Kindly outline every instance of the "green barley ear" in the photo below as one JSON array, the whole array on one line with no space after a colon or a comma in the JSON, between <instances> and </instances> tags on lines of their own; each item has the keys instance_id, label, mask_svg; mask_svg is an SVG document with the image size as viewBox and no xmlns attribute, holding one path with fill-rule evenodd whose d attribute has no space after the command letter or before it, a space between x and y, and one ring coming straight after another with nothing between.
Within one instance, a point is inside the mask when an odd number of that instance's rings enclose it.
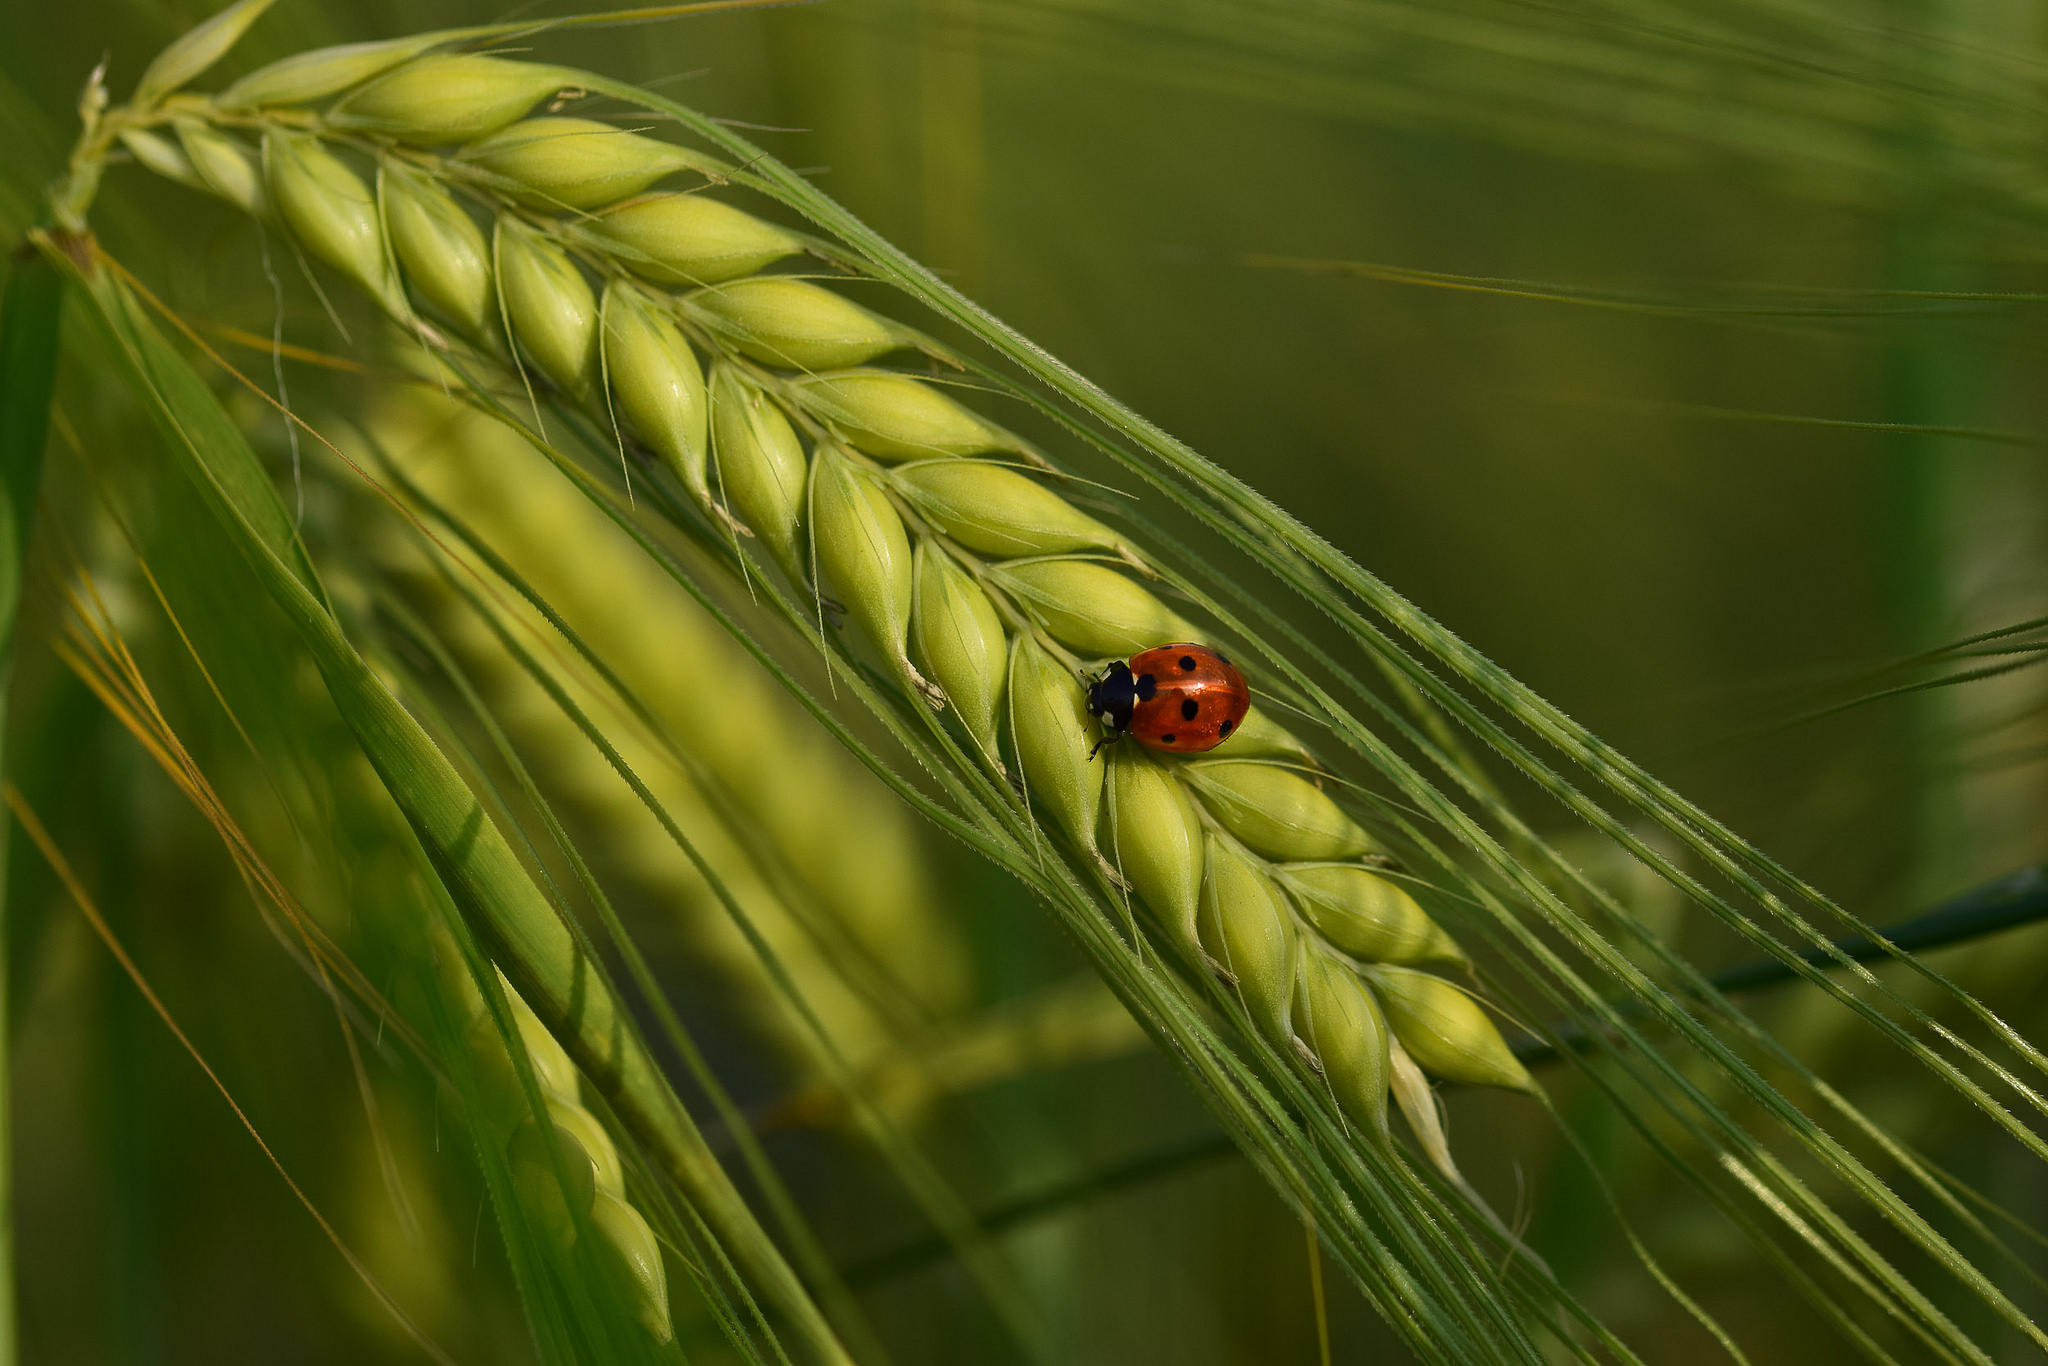
<instances>
[{"instance_id":1,"label":"green barley ear","mask_svg":"<svg viewBox=\"0 0 2048 1366\"><path fill-rule=\"evenodd\" d=\"M263 185L263 174L252 149L239 140L228 136L195 119L179 118L174 123L181 147L205 188L252 215L265 216L268 208Z\"/></svg>"},{"instance_id":2,"label":"green barley ear","mask_svg":"<svg viewBox=\"0 0 2048 1366\"><path fill-rule=\"evenodd\" d=\"M593 208L637 195L662 177L688 169L715 175L728 169L720 161L672 144L622 130L605 123L582 118L551 116L523 120L461 148L456 161L486 172L490 178L507 186L516 198L542 207Z\"/></svg>"},{"instance_id":3,"label":"green barley ear","mask_svg":"<svg viewBox=\"0 0 2048 1366\"><path fill-rule=\"evenodd\" d=\"M1296 898L1309 922L1336 947L1364 961L1403 964L1431 962L1460 965L1468 961L1462 950L1398 884L1351 865L1301 865L1276 868L1276 876Z\"/></svg>"},{"instance_id":4,"label":"green barley ear","mask_svg":"<svg viewBox=\"0 0 2048 1366\"><path fill-rule=\"evenodd\" d=\"M148 109L215 64L269 7L273 0L240 0L173 40L144 70L131 101L137 109Z\"/></svg>"},{"instance_id":5,"label":"green barley ear","mask_svg":"<svg viewBox=\"0 0 2048 1366\"><path fill-rule=\"evenodd\" d=\"M634 200L603 211L577 226L630 269L653 282L674 285L710 285L754 273L766 266L803 250L803 241L781 228L705 194L671 193Z\"/></svg>"},{"instance_id":6,"label":"green barley ear","mask_svg":"<svg viewBox=\"0 0 2048 1366\"><path fill-rule=\"evenodd\" d=\"M1024 450L1024 443L934 387L909 376L882 370L854 370L818 375L796 381L790 387L801 405L837 430L853 446L882 460L900 461Z\"/></svg>"},{"instance_id":7,"label":"green barley ear","mask_svg":"<svg viewBox=\"0 0 2048 1366\"><path fill-rule=\"evenodd\" d=\"M1210 835L1205 847L1205 866L1197 923L1198 940L1210 959L1228 975L1255 1023L1277 1046L1286 1047L1290 1038L1295 956L1293 918L1277 885L1231 844Z\"/></svg>"},{"instance_id":8,"label":"green barley ear","mask_svg":"<svg viewBox=\"0 0 2048 1366\"><path fill-rule=\"evenodd\" d=\"M715 363L710 380L711 429L719 486L742 522L754 532L795 584L808 583L799 544L808 466L799 438L785 415L728 362Z\"/></svg>"},{"instance_id":9,"label":"green barley ear","mask_svg":"<svg viewBox=\"0 0 2048 1366\"><path fill-rule=\"evenodd\" d=\"M1387 1023L1370 990L1347 965L1306 945L1299 968L1293 1024L1316 1056L1330 1091L1345 1114L1375 1137L1389 1136L1388 1101L1390 1074L1390 1037Z\"/></svg>"},{"instance_id":10,"label":"green barley ear","mask_svg":"<svg viewBox=\"0 0 2048 1366\"><path fill-rule=\"evenodd\" d=\"M1398 967L1371 967L1364 971L1382 1004L1396 1038L1420 1066L1433 1075L1449 1081L1535 1092L1535 1083L1521 1062L1513 1055L1489 1015L1467 992L1450 982L1427 973Z\"/></svg>"},{"instance_id":11,"label":"green barley ear","mask_svg":"<svg viewBox=\"0 0 2048 1366\"><path fill-rule=\"evenodd\" d=\"M1118 535L1027 475L1000 465L966 459L941 459L904 466L893 473L891 482L934 526L972 550L996 556L1011 557L1118 548Z\"/></svg>"},{"instance_id":12,"label":"green barley ear","mask_svg":"<svg viewBox=\"0 0 2048 1366\"><path fill-rule=\"evenodd\" d=\"M580 398L590 393L595 372L598 303L590 286L568 255L536 231L503 214L497 221L494 248L501 302L518 349L563 391Z\"/></svg>"},{"instance_id":13,"label":"green barley ear","mask_svg":"<svg viewBox=\"0 0 2048 1366\"><path fill-rule=\"evenodd\" d=\"M234 82L214 100L222 108L232 110L311 103L335 95L372 78L446 40L443 34L427 34L405 38L340 45L292 55L260 68Z\"/></svg>"},{"instance_id":14,"label":"green barley ear","mask_svg":"<svg viewBox=\"0 0 2048 1366\"><path fill-rule=\"evenodd\" d=\"M645 1329L660 1343L668 1343L673 1336L665 1274L658 1241L645 1219L621 1198L609 1192L599 1191L590 1210L590 1220L599 1235L599 1255L614 1265L614 1269L634 1291L635 1315Z\"/></svg>"},{"instance_id":15,"label":"green barley ear","mask_svg":"<svg viewBox=\"0 0 2048 1366\"><path fill-rule=\"evenodd\" d=\"M1302 862L1353 858L1379 851L1379 847L1323 790L1286 769L1257 761L1214 760L1188 764L1180 771L1220 823L1253 850L1269 858Z\"/></svg>"},{"instance_id":16,"label":"green barley ear","mask_svg":"<svg viewBox=\"0 0 2048 1366\"><path fill-rule=\"evenodd\" d=\"M970 574L937 546L925 541L914 550L912 637L916 658L945 693L953 709L983 755L1001 772L997 735L997 714L1007 678L1009 640L992 602Z\"/></svg>"},{"instance_id":17,"label":"green barley ear","mask_svg":"<svg viewBox=\"0 0 2048 1366\"><path fill-rule=\"evenodd\" d=\"M1106 778L1107 808L1105 826L1109 860L1154 911L1190 962L1201 962L1203 954L1197 927L1204 868L1204 837L1198 813L1180 782L1160 764L1133 752L1127 744L1110 752Z\"/></svg>"},{"instance_id":18,"label":"green barley ear","mask_svg":"<svg viewBox=\"0 0 2048 1366\"><path fill-rule=\"evenodd\" d=\"M995 566L992 572L1000 584L1023 604L1052 636L1086 655L1100 658L1125 657L1169 641L1199 639L1202 633L1149 592L1125 576L1101 564L1088 561L1055 559Z\"/></svg>"},{"instance_id":19,"label":"green barley ear","mask_svg":"<svg viewBox=\"0 0 2048 1366\"><path fill-rule=\"evenodd\" d=\"M313 255L344 273L399 317L407 316L386 252L374 197L363 181L313 136L274 130L264 134L262 154L270 200L294 237Z\"/></svg>"},{"instance_id":20,"label":"green barley ear","mask_svg":"<svg viewBox=\"0 0 2048 1366\"><path fill-rule=\"evenodd\" d=\"M884 492L861 474L845 456L822 449L812 463L810 509L820 585L840 598L884 660L909 680L934 707L943 705L943 696L917 671L908 658L907 645L913 595L912 553L902 520Z\"/></svg>"},{"instance_id":21,"label":"green barley ear","mask_svg":"<svg viewBox=\"0 0 2048 1366\"><path fill-rule=\"evenodd\" d=\"M488 336L493 281L490 249L480 228L459 203L432 180L389 158L379 168L378 194L391 247L407 285L432 309L455 324L472 340Z\"/></svg>"},{"instance_id":22,"label":"green barley ear","mask_svg":"<svg viewBox=\"0 0 2048 1366\"><path fill-rule=\"evenodd\" d=\"M1077 679L1026 633L1019 632L1013 644L1010 663L1009 706L1013 745L1030 797L1053 814L1062 828L1083 849L1094 854L1103 795L1104 766L1090 756L1101 734L1095 720L1087 711L1085 694Z\"/></svg>"},{"instance_id":23,"label":"green barley ear","mask_svg":"<svg viewBox=\"0 0 2048 1366\"><path fill-rule=\"evenodd\" d=\"M658 453L702 507L713 506L707 482L709 401L702 370L695 354L667 312L635 286L615 281L606 289L601 310L604 372L620 414L631 428Z\"/></svg>"},{"instance_id":24,"label":"green barley ear","mask_svg":"<svg viewBox=\"0 0 2048 1366\"><path fill-rule=\"evenodd\" d=\"M823 370L858 365L892 351L916 345L917 335L832 291L804 280L781 277L759 277L706 287L684 297L684 307L698 323L721 336L746 355L769 364L797 370Z\"/></svg>"},{"instance_id":25,"label":"green barley ear","mask_svg":"<svg viewBox=\"0 0 2048 1366\"><path fill-rule=\"evenodd\" d=\"M426 145L470 142L507 126L562 87L576 84L575 74L553 67L473 54L426 55L392 70L343 100L325 116L336 127Z\"/></svg>"}]
</instances>

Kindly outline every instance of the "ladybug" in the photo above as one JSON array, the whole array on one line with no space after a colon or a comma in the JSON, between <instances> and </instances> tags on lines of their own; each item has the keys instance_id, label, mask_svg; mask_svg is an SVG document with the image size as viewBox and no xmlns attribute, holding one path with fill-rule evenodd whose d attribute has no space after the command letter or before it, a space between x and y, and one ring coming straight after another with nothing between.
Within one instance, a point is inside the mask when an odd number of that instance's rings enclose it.
<instances>
[{"instance_id":1,"label":"ladybug","mask_svg":"<svg viewBox=\"0 0 2048 1366\"><path fill-rule=\"evenodd\" d=\"M1114 662L1088 686L1087 706L1106 731L1096 750L1129 734L1149 748L1182 753L1201 753L1217 747L1239 727L1249 710L1252 695L1243 677L1224 655L1209 647L1191 643L1169 643L1137 654L1127 662Z\"/></svg>"}]
</instances>

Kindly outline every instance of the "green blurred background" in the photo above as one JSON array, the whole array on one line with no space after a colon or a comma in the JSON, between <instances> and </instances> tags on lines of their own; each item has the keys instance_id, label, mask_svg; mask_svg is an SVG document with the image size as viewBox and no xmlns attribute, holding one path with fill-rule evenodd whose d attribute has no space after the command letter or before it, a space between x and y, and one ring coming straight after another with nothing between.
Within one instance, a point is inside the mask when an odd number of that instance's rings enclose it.
<instances>
[{"instance_id":1,"label":"green blurred background","mask_svg":"<svg viewBox=\"0 0 2048 1366\"><path fill-rule=\"evenodd\" d=\"M1295 513L1571 714L1870 921L1885 922L2042 857L2048 784L2048 697L2034 669L1799 718L1911 677L1870 671L1946 642L2048 613L2047 27L2029 6L1275 3L1133 0L834 0L829 3L539 39L548 57L602 69L755 127L765 145L1008 322ZM19 1218L27 1359L54 1362L413 1360L212 1093L17 849L13 881L47 908L16 923ZM63 809L129 946L297 1177L464 1361L531 1355L463 1154L438 1148L432 1092L392 1071L394 1146L432 1196L411 1239L388 1216L330 1009L259 926L209 830L86 698L52 680L17 746L76 778ZM951 1176L980 1208L1152 1156L1147 1179L1074 1195L1005 1237L1072 1362L1315 1362L1317 1333L1304 1231L1252 1171L1205 1148L1210 1122L1161 1061L1113 1038L1107 1052L978 1087L920 1122ZM1451 1132L1480 1185L1587 1300L1654 1362L1720 1358L1641 1272L1538 1109L1509 1097L1454 1095ZM1012 1351L958 1268L912 1251L928 1230L857 1142L799 1127L772 1143L902 1362L1010 1360ZM79 84L104 53L117 90L208 5L92 2L0 11L0 107L10 236L59 165ZM1837 1340L1614 1124L1554 1072L1547 1077L1659 1255L1738 1329L1756 1362L1836 1360ZM113 253L185 313L268 333L274 308L244 220L132 171L114 173L95 219ZM2048 1217L2040 1173L1948 1115L1954 1099L1791 994L1758 1012L1860 1104L2031 1222ZM1077 972L1077 960L1020 892L931 837L932 901L968 948L976 1006L1022 1001ZM500 17L470 4L283 2L233 60ZM679 944L665 958L741 1099L772 1108L795 1072L718 1005L717 973ZM2025 930L1941 959L1988 1002L2030 1025L2048 938ZM1380 1360L1368 1311L1336 1280L1329 1309L1337 1360ZM1704 928L1674 920L1668 935L1710 967L1743 956ZM116 432L121 403L72 374L65 395ZM336 344L295 281L286 336ZM1527 799L1525 813L1547 838L1573 839L1570 820ZM1596 865L1654 919L1660 892Z\"/></svg>"}]
</instances>

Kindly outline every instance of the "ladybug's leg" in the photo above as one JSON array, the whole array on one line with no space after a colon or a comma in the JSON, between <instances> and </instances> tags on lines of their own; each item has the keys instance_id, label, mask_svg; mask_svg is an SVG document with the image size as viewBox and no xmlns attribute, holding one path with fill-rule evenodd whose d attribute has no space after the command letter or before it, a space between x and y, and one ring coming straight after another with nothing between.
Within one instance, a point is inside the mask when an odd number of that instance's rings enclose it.
<instances>
[{"instance_id":1,"label":"ladybug's leg","mask_svg":"<svg viewBox=\"0 0 2048 1366\"><path fill-rule=\"evenodd\" d=\"M1121 731L1114 731L1106 734L1096 741L1092 748L1088 757L1091 762L1103 748L1113 744L1122 739L1127 732Z\"/></svg>"}]
</instances>

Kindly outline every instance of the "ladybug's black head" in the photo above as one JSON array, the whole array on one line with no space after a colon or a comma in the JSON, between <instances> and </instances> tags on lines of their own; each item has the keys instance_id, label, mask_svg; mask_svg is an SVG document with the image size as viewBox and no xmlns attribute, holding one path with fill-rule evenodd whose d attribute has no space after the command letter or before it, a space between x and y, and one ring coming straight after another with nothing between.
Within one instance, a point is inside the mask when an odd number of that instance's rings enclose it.
<instances>
[{"instance_id":1,"label":"ladybug's black head","mask_svg":"<svg viewBox=\"0 0 2048 1366\"><path fill-rule=\"evenodd\" d=\"M1157 686L1149 674L1141 680L1134 678L1127 664L1119 661L1110 665L1099 679L1090 685L1087 696L1088 710L1102 724L1109 738L1115 738L1129 729L1136 703L1152 695Z\"/></svg>"}]
</instances>

